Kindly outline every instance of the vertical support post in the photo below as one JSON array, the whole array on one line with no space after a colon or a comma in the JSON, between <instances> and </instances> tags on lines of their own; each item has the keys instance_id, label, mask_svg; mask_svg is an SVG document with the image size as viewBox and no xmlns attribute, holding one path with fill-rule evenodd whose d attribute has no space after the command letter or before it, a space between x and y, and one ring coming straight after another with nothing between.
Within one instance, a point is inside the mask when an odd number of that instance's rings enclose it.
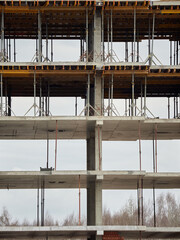
<instances>
[{"instance_id":1,"label":"vertical support post","mask_svg":"<svg viewBox=\"0 0 180 240\"><path fill-rule=\"evenodd\" d=\"M174 40L174 66L176 63L176 42Z\"/></svg>"},{"instance_id":2,"label":"vertical support post","mask_svg":"<svg viewBox=\"0 0 180 240\"><path fill-rule=\"evenodd\" d=\"M87 190L87 225L102 225L102 181L99 179L95 179L94 182L89 182ZM95 125L93 130L89 132L88 131L87 140L87 170L92 170L101 171L102 169L102 125L101 121L96 121L96 125Z\"/></svg>"},{"instance_id":3,"label":"vertical support post","mask_svg":"<svg viewBox=\"0 0 180 240\"><path fill-rule=\"evenodd\" d=\"M111 12L111 63L113 59L113 24L112 13L112 9Z\"/></svg>"},{"instance_id":4,"label":"vertical support post","mask_svg":"<svg viewBox=\"0 0 180 240\"><path fill-rule=\"evenodd\" d=\"M140 172L142 170L142 166L141 157L141 128L140 124L141 124L139 120L139 126L138 124L139 130L138 128L139 140L139 164Z\"/></svg>"},{"instance_id":5,"label":"vertical support post","mask_svg":"<svg viewBox=\"0 0 180 240\"><path fill-rule=\"evenodd\" d=\"M137 181L137 194L138 208L138 225L140 225L140 193L139 189L140 191L139 186L139 178Z\"/></svg>"},{"instance_id":6,"label":"vertical support post","mask_svg":"<svg viewBox=\"0 0 180 240\"><path fill-rule=\"evenodd\" d=\"M14 62L16 62L16 41L14 37Z\"/></svg>"},{"instance_id":7,"label":"vertical support post","mask_svg":"<svg viewBox=\"0 0 180 240\"><path fill-rule=\"evenodd\" d=\"M128 42L125 42L125 61L128 62Z\"/></svg>"},{"instance_id":8,"label":"vertical support post","mask_svg":"<svg viewBox=\"0 0 180 240\"><path fill-rule=\"evenodd\" d=\"M142 220L141 224L144 225L144 209L143 206L144 208L143 194L143 179L141 179L141 222Z\"/></svg>"},{"instance_id":9,"label":"vertical support post","mask_svg":"<svg viewBox=\"0 0 180 240\"><path fill-rule=\"evenodd\" d=\"M81 224L81 192L80 179L80 174L79 176L79 227Z\"/></svg>"},{"instance_id":10,"label":"vertical support post","mask_svg":"<svg viewBox=\"0 0 180 240\"><path fill-rule=\"evenodd\" d=\"M111 82L111 117L113 114L113 75L112 73Z\"/></svg>"},{"instance_id":11,"label":"vertical support post","mask_svg":"<svg viewBox=\"0 0 180 240\"><path fill-rule=\"evenodd\" d=\"M149 66L151 63L151 59L150 61L151 55L151 38L150 34L151 36L150 23L150 17L149 20L149 24L148 37L148 52L149 62Z\"/></svg>"},{"instance_id":12,"label":"vertical support post","mask_svg":"<svg viewBox=\"0 0 180 240\"><path fill-rule=\"evenodd\" d=\"M56 119L56 134L55 147L55 169L56 171L57 163L57 140L58 128L58 124Z\"/></svg>"},{"instance_id":13,"label":"vertical support post","mask_svg":"<svg viewBox=\"0 0 180 240\"><path fill-rule=\"evenodd\" d=\"M154 227L156 227L156 206L155 193L155 188L153 185L153 201L154 215Z\"/></svg>"},{"instance_id":14,"label":"vertical support post","mask_svg":"<svg viewBox=\"0 0 180 240\"><path fill-rule=\"evenodd\" d=\"M110 100L111 96L110 83L110 79L109 77L109 82L108 95L108 116L110 116Z\"/></svg>"},{"instance_id":15,"label":"vertical support post","mask_svg":"<svg viewBox=\"0 0 180 240\"><path fill-rule=\"evenodd\" d=\"M139 41L137 41L137 61L138 63L140 58L138 57L140 56L139 51Z\"/></svg>"},{"instance_id":16,"label":"vertical support post","mask_svg":"<svg viewBox=\"0 0 180 240\"><path fill-rule=\"evenodd\" d=\"M155 191L154 182L153 185L153 203L154 217L154 227L156 227L156 212L155 197ZM156 166L155 161L155 133L153 136L153 171L155 174L156 171L156 169L155 164Z\"/></svg>"},{"instance_id":17,"label":"vertical support post","mask_svg":"<svg viewBox=\"0 0 180 240\"><path fill-rule=\"evenodd\" d=\"M47 111L46 115L49 116L50 114L50 85L48 80L47 87Z\"/></svg>"},{"instance_id":18,"label":"vertical support post","mask_svg":"<svg viewBox=\"0 0 180 240\"><path fill-rule=\"evenodd\" d=\"M51 62L53 62L53 36L51 36Z\"/></svg>"},{"instance_id":19,"label":"vertical support post","mask_svg":"<svg viewBox=\"0 0 180 240\"><path fill-rule=\"evenodd\" d=\"M132 51L131 55L132 53L131 57L133 63L134 55L134 44L132 40L131 45Z\"/></svg>"},{"instance_id":20,"label":"vertical support post","mask_svg":"<svg viewBox=\"0 0 180 240\"><path fill-rule=\"evenodd\" d=\"M2 10L1 15L1 47L2 59L3 63L5 59L5 47L4 32L4 10Z\"/></svg>"},{"instance_id":21,"label":"vertical support post","mask_svg":"<svg viewBox=\"0 0 180 240\"><path fill-rule=\"evenodd\" d=\"M102 94L101 92L102 99L101 97L102 101L101 106L102 106L102 110L101 115L104 115L104 74L102 77Z\"/></svg>"},{"instance_id":22,"label":"vertical support post","mask_svg":"<svg viewBox=\"0 0 180 240\"><path fill-rule=\"evenodd\" d=\"M135 112L134 111L135 104L134 103L134 83L135 85L134 80L134 73L132 73L132 100L131 109L132 115L133 117Z\"/></svg>"},{"instance_id":23,"label":"vertical support post","mask_svg":"<svg viewBox=\"0 0 180 240\"><path fill-rule=\"evenodd\" d=\"M133 50L134 48L133 55L133 62L135 62L135 54L136 48L135 50L136 46L135 44L136 40L136 9L134 6L134 43Z\"/></svg>"},{"instance_id":24,"label":"vertical support post","mask_svg":"<svg viewBox=\"0 0 180 240\"><path fill-rule=\"evenodd\" d=\"M90 111L90 74L88 74L88 78L87 89L87 114L89 117Z\"/></svg>"},{"instance_id":25,"label":"vertical support post","mask_svg":"<svg viewBox=\"0 0 180 240\"><path fill-rule=\"evenodd\" d=\"M9 60L11 63L11 39L9 39L9 52L8 57L9 55Z\"/></svg>"},{"instance_id":26,"label":"vertical support post","mask_svg":"<svg viewBox=\"0 0 180 240\"><path fill-rule=\"evenodd\" d=\"M175 96L174 98L174 118L176 118L176 113L175 100Z\"/></svg>"},{"instance_id":27,"label":"vertical support post","mask_svg":"<svg viewBox=\"0 0 180 240\"><path fill-rule=\"evenodd\" d=\"M142 79L141 82L141 117L143 114L143 90Z\"/></svg>"},{"instance_id":28,"label":"vertical support post","mask_svg":"<svg viewBox=\"0 0 180 240\"><path fill-rule=\"evenodd\" d=\"M34 70L34 118L36 115L36 73Z\"/></svg>"},{"instance_id":29,"label":"vertical support post","mask_svg":"<svg viewBox=\"0 0 180 240\"><path fill-rule=\"evenodd\" d=\"M46 61L48 61L48 25L46 21Z\"/></svg>"},{"instance_id":30,"label":"vertical support post","mask_svg":"<svg viewBox=\"0 0 180 240\"><path fill-rule=\"evenodd\" d=\"M3 81L2 72L1 74L1 105L0 103L1 111L1 117L3 114Z\"/></svg>"},{"instance_id":31,"label":"vertical support post","mask_svg":"<svg viewBox=\"0 0 180 240\"><path fill-rule=\"evenodd\" d=\"M8 95L8 116L11 116L11 96L9 92Z\"/></svg>"},{"instance_id":32,"label":"vertical support post","mask_svg":"<svg viewBox=\"0 0 180 240\"><path fill-rule=\"evenodd\" d=\"M6 80L5 87L5 114L7 117L8 113L8 100L7 87L7 82Z\"/></svg>"},{"instance_id":33,"label":"vertical support post","mask_svg":"<svg viewBox=\"0 0 180 240\"><path fill-rule=\"evenodd\" d=\"M77 97L75 97L75 116L77 116Z\"/></svg>"},{"instance_id":34,"label":"vertical support post","mask_svg":"<svg viewBox=\"0 0 180 240\"><path fill-rule=\"evenodd\" d=\"M110 35L109 31L110 33L109 28L109 16L108 14L107 21L107 37L108 47L107 45L108 49L108 63L109 61L109 53L110 55L109 43L110 39L109 41L109 33Z\"/></svg>"},{"instance_id":35,"label":"vertical support post","mask_svg":"<svg viewBox=\"0 0 180 240\"><path fill-rule=\"evenodd\" d=\"M177 65L179 65L178 61L179 63L179 52L178 45L179 41L177 39Z\"/></svg>"},{"instance_id":36,"label":"vertical support post","mask_svg":"<svg viewBox=\"0 0 180 240\"><path fill-rule=\"evenodd\" d=\"M39 186L37 189L37 226L39 226Z\"/></svg>"},{"instance_id":37,"label":"vertical support post","mask_svg":"<svg viewBox=\"0 0 180 240\"><path fill-rule=\"evenodd\" d=\"M178 118L178 97L176 97L176 118Z\"/></svg>"},{"instance_id":38,"label":"vertical support post","mask_svg":"<svg viewBox=\"0 0 180 240\"><path fill-rule=\"evenodd\" d=\"M147 89L147 76L145 76L145 80L144 89L144 115L146 118L146 107L147 109L146 105L146 101Z\"/></svg>"},{"instance_id":39,"label":"vertical support post","mask_svg":"<svg viewBox=\"0 0 180 240\"><path fill-rule=\"evenodd\" d=\"M89 60L89 55L88 50L89 46L88 41L88 33L89 35L88 30L88 8L86 8L86 62L90 61Z\"/></svg>"},{"instance_id":40,"label":"vertical support post","mask_svg":"<svg viewBox=\"0 0 180 240\"><path fill-rule=\"evenodd\" d=\"M39 9L38 12L38 62L42 62L42 37L41 26L42 28L41 23L41 14Z\"/></svg>"},{"instance_id":41,"label":"vertical support post","mask_svg":"<svg viewBox=\"0 0 180 240\"><path fill-rule=\"evenodd\" d=\"M170 65L172 65L172 41L170 41Z\"/></svg>"},{"instance_id":42,"label":"vertical support post","mask_svg":"<svg viewBox=\"0 0 180 240\"><path fill-rule=\"evenodd\" d=\"M39 96L39 116L42 116L42 81L40 78L40 82L39 91L40 89Z\"/></svg>"},{"instance_id":43,"label":"vertical support post","mask_svg":"<svg viewBox=\"0 0 180 240\"><path fill-rule=\"evenodd\" d=\"M46 167L48 170L49 166L49 132L47 128L47 158Z\"/></svg>"},{"instance_id":44,"label":"vertical support post","mask_svg":"<svg viewBox=\"0 0 180 240\"><path fill-rule=\"evenodd\" d=\"M9 55L8 46L8 38L6 38L5 46L6 44L5 48L6 60L7 62L9 58L9 57L8 53Z\"/></svg>"},{"instance_id":45,"label":"vertical support post","mask_svg":"<svg viewBox=\"0 0 180 240\"><path fill-rule=\"evenodd\" d=\"M155 167L155 171L157 174L157 124L155 124L155 164L154 169Z\"/></svg>"},{"instance_id":46,"label":"vertical support post","mask_svg":"<svg viewBox=\"0 0 180 240\"><path fill-rule=\"evenodd\" d=\"M104 56L104 8L102 8L102 22L101 20L102 24L101 29L102 29L101 34L102 32L101 40L102 38L102 47L101 45L102 52L102 56L101 61L105 62L104 61L105 57Z\"/></svg>"},{"instance_id":47,"label":"vertical support post","mask_svg":"<svg viewBox=\"0 0 180 240\"><path fill-rule=\"evenodd\" d=\"M82 38L82 34L81 32L80 45L80 61L83 61L83 56L84 58L83 53L84 55L82 45L83 39Z\"/></svg>"},{"instance_id":48,"label":"vertical support post","mask_svg":"<svg viewBox=\"0 0 180 240\"><path fill-rule=\"evenodd\" d=\"M45 206L44 208L45 200L45 191L44 186L45 188L44 184L44 180L41 187L41 226L44 226L44 214Z\"/></svg>"},{"instance_id":49,"label":"vertical support post","mask_svg":"<svg viewBox=\"0 0 180 240\"><path fill-rule=\"evenodd\" d=\"M170 97L168 97L168 119L170 119Z\"/></svg>"},{"instance_id":50,"label":"vertical support post","mask_svg":"<svg viewBox=\"0 0 180 240\"><path fill-rule=\"evenodd\" d=\"M154 53L153 50L154 52L154 39L155 25L155 12L153 15L153 20L152 33L152 40L151 53L150 62L150 66L152 66L153 57Z\"/></svg>"},{"instance_id":51,"label":"vertical support post","mask_svg":"<svg viewBox=\"0 0 180 240\"><path fill-rule=\"evenodd\" d=\"M127 99L125 99L125 116L127 116Z\"/></svg>"}]
</instances>

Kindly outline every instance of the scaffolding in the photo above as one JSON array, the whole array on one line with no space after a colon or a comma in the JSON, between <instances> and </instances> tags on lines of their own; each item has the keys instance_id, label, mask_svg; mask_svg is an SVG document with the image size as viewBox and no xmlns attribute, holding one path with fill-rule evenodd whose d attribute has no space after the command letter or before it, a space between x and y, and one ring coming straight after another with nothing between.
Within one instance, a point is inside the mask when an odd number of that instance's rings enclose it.
<instances>
[{"instance_id":1,"label":"scaffolding","mask_svg":"<svg viewBox=\"0 0 180 240\"><path fill-rule=\"evenodd\" d=\"M0 80L0 126L1 130L0 139L46 139L46 167L41 169L34 179L31 172L27 172L29 180L22 183L17 176L27 177L20 172L18 176L12 172L13 178L8 182L15 181L14 188L37 188L37 227L25 229L21 232L18 228L12 229L17 238L33 236L47 238L60 236L66 238L73 236L101 240L111 231L124 237L140 239L147 238L180 238L180 228L158 228L156 218L156 188L165 189L163 182L165 178L167 188L179 188L180 175L158 173L158 140L179 139L180 95L179 37L180 5L178 1L172 1L123 0L119 1L51 0L42 0L36 1L26 0L0 0L1 25ZM49 182L54 182L54 188L61 188L56 182L64 184L63 188L74 188L78 189L79 226L66 228L61 227L44 229L45 193L46 188L50 188ZM117 189L136 189L138 214L136 226L102 226L102 189ZM130 171L123 174L119 172L107 173L102 170L102 141L139 141L139 167L132 178ZM77 171L69 174L57 170L58 139L86 139L87 145L87 169L82 173ZM77 40L80 44L79 60L75 62L54 62L55 40ZM54 116L51 112L51 102L52 97L73 97L75 101L75 115L70 117ZM16 42L30 39L36 42L32 60L28 62L17 62L18 54ZM153 147L153 173L145 173L142 168L142 140L151 140ZM154 220L153 227L149 228L144 225L144 189L152 189L153 195L153 208ZM167 119L160 119L149 109L147 98L167 98ZM28 107L23 117L15 115L11 102L14 97L29 97L33 99L32 106ZM155 53L154 46L156 40L169 40L169 46L167 50L169 56L169 65L163 65ZM81 188L87 189L87 227L82 226L81 215ZM50 168L49 159L50 139L55 141L55 152L54 166ZM0 237L12 239L11 228L4 229L0 227ZM115 43L125 44L123 49L118 50L125 56L120 58L114 49ZM147 48L142 51L147 53L147 58L143 61L141 57L141 47L143 40L147 42ZM2 173L0 177L0 185L3 190L7 185L4 180L9 177ZM124 105L124 111L120 111L114 101L118 99L122 100ZM84 107L78 111L78 97L85 101ZM123 175L127 182L121 183ZM73 175L74 181L70 180ZM16 129L13 133L11 129Z\"/></svg>"}]
</instances>

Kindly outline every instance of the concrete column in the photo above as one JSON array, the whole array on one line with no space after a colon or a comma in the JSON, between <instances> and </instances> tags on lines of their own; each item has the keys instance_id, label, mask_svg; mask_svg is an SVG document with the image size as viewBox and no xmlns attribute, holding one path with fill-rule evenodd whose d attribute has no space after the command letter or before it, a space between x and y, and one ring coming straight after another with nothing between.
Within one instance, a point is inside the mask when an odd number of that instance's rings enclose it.
<instances>
[{"instance_id":1,"label":"concrete column","mask_svg":"<svg viewBox=\"0 0 180 240\"><path fill-rule=\"evenodd\" d=\"M102 179L100 174L92 181L88 182L87 193L87 225L102 225ZM91 170L102 171L102 127L103 121L96 121L96 124L89 129L87 135L87 170ZM101 8L96 8L93 20L88 26L88 49L89 57L88 61L93 61L97 63L100 63L102 59L101 58L102 49L101 42L102 35L101 28ZM96 74L94 80L94 86L91 85L90 90L90 104L95 108L94 115L102 115L102 78L100 70L96 69ZM92 240L96 239L101 240L102 236L91 236L90 239Z\"/></svg>"},{"instance_id":2,"label":"concrete column","mask_svg":"<svg viewBox=\"0 0 180 240\"><path fill-rule=\"evenodd\" d=\"M99 74L97 71L95 78L95 85L94 92L95 90L94 95L94 99L95 109L96 109L98 113L95 113L95 115L98 115L99 112L99 115L102 115L102 79L100 71Z\"/></svg>"},{"instance_id":3,"label":"concrete column","mask_svg":"<svg viewBox=\"0 0 180 240\"><path fill-rule=\"evenodd\" d=\"M92 181L88 183L87 194L87 225L102 225L102 180L101 175L99 175ZM92 170L101 171L102 169L102 126L103 122L101 121L96 121L96 125L92 127L89 129L87 139L87 170ZM96 239L101 239L101 236L96 236ZM92 236L91 239L95 239L95 236Z\"/></svg>"},{"instance_id":4,"label":"concrete column","mask_svg":"<svg viewBox=\"0 0 180 240\"><path fill-rule=\"evenodd\" d=\"M91 56L90 58L89 56L89 61L100 62L101 62L101 56L102 52L101 45L101 39L102 35L101 30L101 9L97 8L95 13L94 16L93 22L89 24L89 31L88 42L88 51Z\"/></svg>"}]
</instances>

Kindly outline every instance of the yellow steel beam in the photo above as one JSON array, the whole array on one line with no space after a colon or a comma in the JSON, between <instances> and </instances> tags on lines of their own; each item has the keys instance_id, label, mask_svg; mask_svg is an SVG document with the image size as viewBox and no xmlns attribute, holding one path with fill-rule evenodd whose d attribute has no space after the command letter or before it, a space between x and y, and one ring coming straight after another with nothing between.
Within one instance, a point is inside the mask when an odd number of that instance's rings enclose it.
<instances>
[{"instance_id":1,"label":"yellow steel beam","mask_svg":"<svg viewBox=\"0 0 180 240\"><path fill-rule=\"evenodd\" d=\"M176 9L172 9L170 10L161 10L161 13L164 14L180 14L180 10Z\"/></svg>"}]
</instances>

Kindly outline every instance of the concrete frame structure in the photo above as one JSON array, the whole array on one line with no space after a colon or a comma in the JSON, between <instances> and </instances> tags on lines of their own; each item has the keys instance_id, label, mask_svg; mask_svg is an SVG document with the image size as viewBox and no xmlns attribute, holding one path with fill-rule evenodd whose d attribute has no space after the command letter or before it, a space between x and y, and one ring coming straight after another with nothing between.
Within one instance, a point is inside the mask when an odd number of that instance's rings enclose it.
<instances>
[{"instance_id":1,"label":"concrete frame structure","mask_svg":"<svg viewBox=\"0 0 180 240\"><path fill-rule=\"evenodd\" d=\"M0 189L6 189L41 188L42 207L41 212L41 227L0 227L0 238L13 238L15 233L17 238L50 237L56 238L83 237L100 240L105 231L115 231L128 238L180 238L180 228L163 228L143 226L143 203L142 194L143 188L179 188L180 174L162 173L157 173L157 139L180 139L179 101L180 83L180 69L178 57L179 31L178 26L180 2L157 2L128 0L114 1L83 1L41 0L37 1L7 0L0 2L1 20L1 55L0 72L1 76L0 127L0 139L47 139L47 143L51 139L87 139L87 171L61 172L50 169L47 161L47 168L39 172L0 172ZM87 227L44 227L44 188L79 188L79 176L81 176L81 187L87 189ZM140 165L140 171L134 172L102 172L102 140L133 141L142 139L155 141L154 158L154 173L147 173L141 170L141 149L139 149ZM139 194L138 209L138 226L102 226L102 189L137 189ZM79 96L87 100L84 109L85 116L63 117L51 117L49 106L50 96ZM80 62L53 63L53 39L79 39L81 43L81 53ZM174 119L147 119L146 96L174 97ZM36 39L36 47L35 62L25 63L16 63L15 39ZM153 52L153 44L155 39L168 39L174 42L174 58L172 52L172 43L170 49L170 66L153 66L155 56ZM11 100L12 96L31 96L34 100L32 107L34 113L34 117L12 117ZM125 42L125 62L114 62L113 42ZM113 98L120 98L125 99L126 109L124 117L115 117L113 110ZM139 63L139 53L140 41L148 38L149 44L147 61ZM128 42L132 42L132 63L128 57ZM138 117L136 102L137 97L141 97L141 108ZM11 61L11 39L14 39L14 62ZM42 39L46 39L46 58L42 53ZM48 57L48 39L51 39L51 63ZM104 99L108 99L107 117L105 116ZM126 25L121 30L121 25L116 26L117 19ZM144 19L142 26L137 25L137 21ZM108 54L105 54L105 42L108 46ZM66 24L62 24L61 14ZM129 109L126 105L129 98ZM5 38L9 43L6 47ZM168 109L168 118L170 118L169 107ZM17 22L13 23L15 17L17 18ZM20 25L24 19L24 26ZM39 104L37 104L37 97L39 97ZM160 22L162 17L165 22ZM147 80L149 90L147 91ZM70 87L66 86L68 81ZM171 65L174 59L174 66ZM29 20L25 18L29 15ZM158 24L156 25L156 15ZM65 26L69 24L69 29Z\"/></svg>"}]
</instances>

